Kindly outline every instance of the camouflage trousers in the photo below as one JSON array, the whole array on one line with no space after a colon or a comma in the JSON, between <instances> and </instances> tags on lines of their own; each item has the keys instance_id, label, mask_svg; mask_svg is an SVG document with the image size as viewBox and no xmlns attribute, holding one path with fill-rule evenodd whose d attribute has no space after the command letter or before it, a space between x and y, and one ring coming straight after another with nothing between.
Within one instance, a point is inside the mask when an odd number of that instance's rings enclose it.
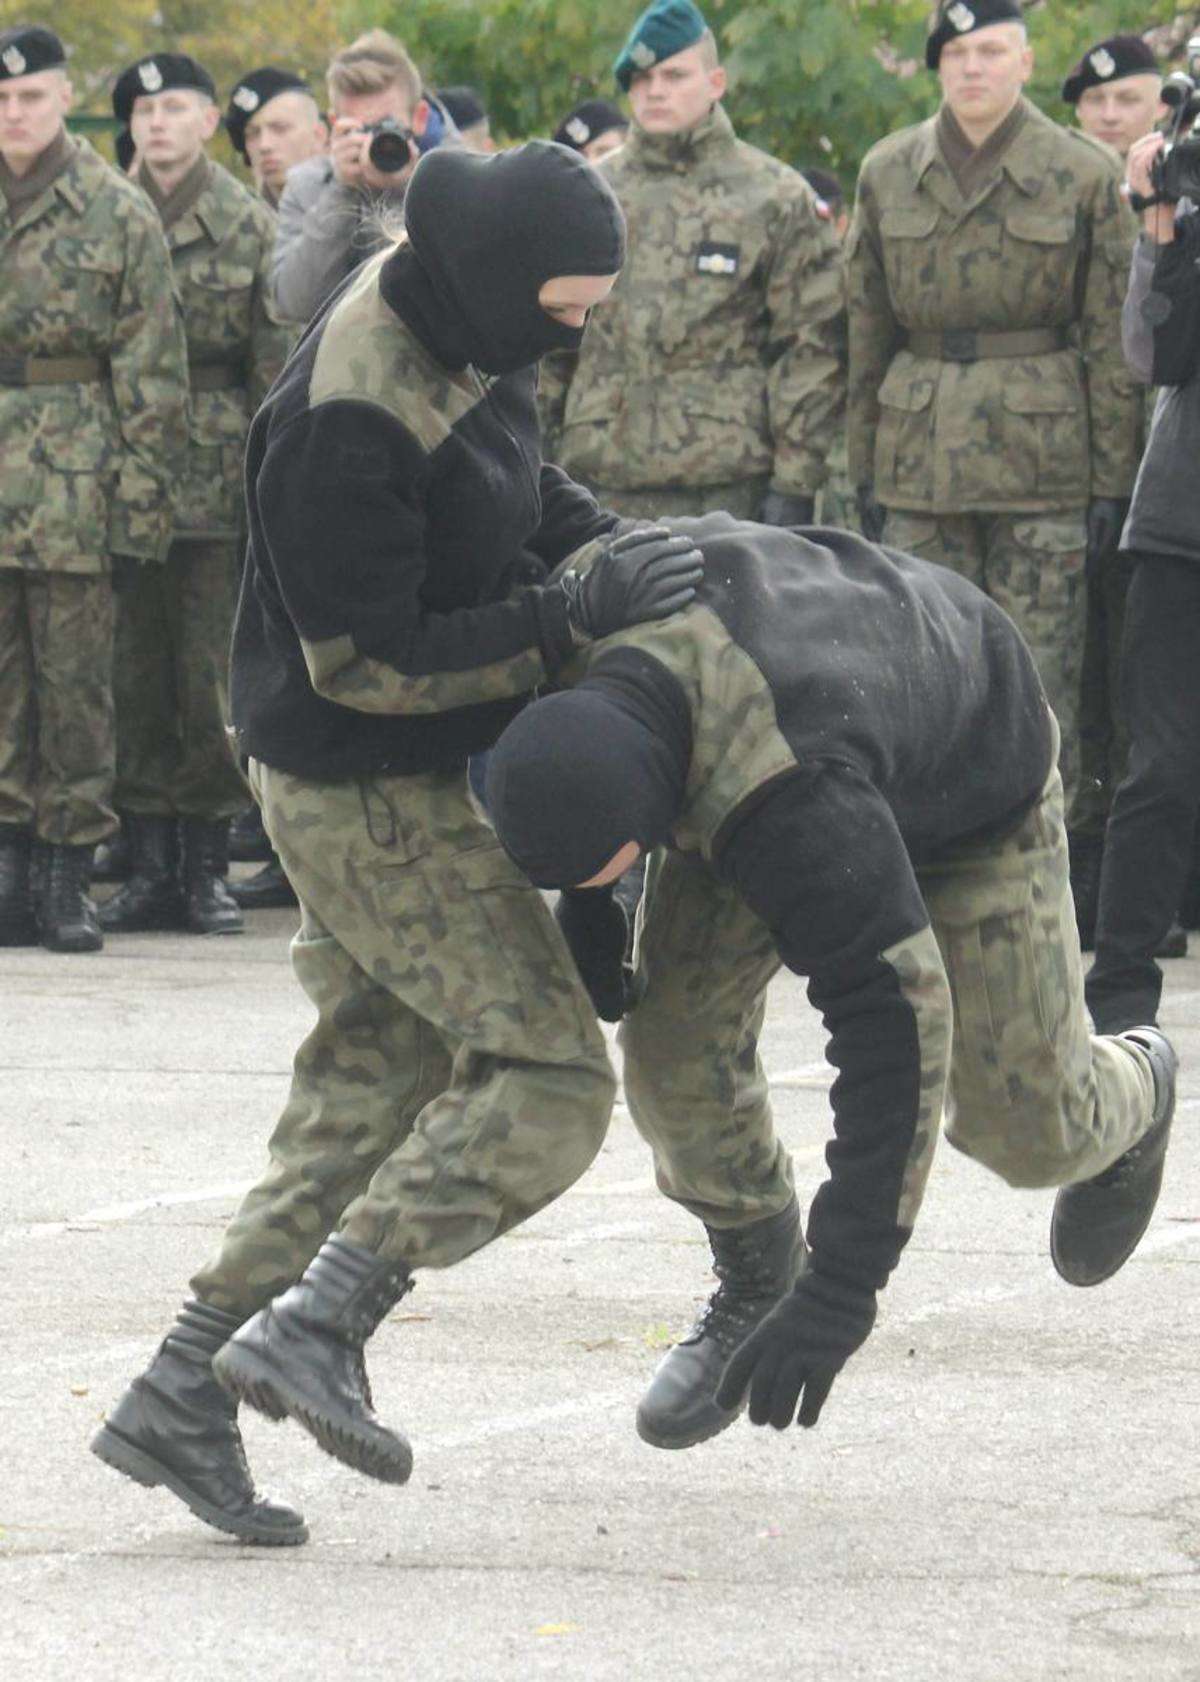
<instances>
[{"instance_id":1,"label":"camouflage trousers","mask_svg":"<svg viewBox=\"0 0 1200 1682\"><path fill-rule=\"evenodd\" d=\"M226 731L228 712L228 660L236 591L235 553L231 541L185 538L172 543L165 565L142 565L130 587L118 594L114 681L117 727L117 766L115 801L118 812L149 816L179 816L213 820L232 817L245 808L247 795Z\"/></svg>"},{"instance_id":2,"label":"camouflage trousers","mask_svg":"<svg viewBox=\"0 0 1200 1682\"><path fill-rule=\"evenodd\" d=\"M1016 831L1001 839L965 846L917 872L952 999L953 1022L945 1107L946 1135L950 1142L1016 1187L1051 1186L1089 1178L1104 1169L1149 1127L1154 1085L1148 1062L1135 1047L1089 1032L1069 879L1061 778L1055 768L1039 802ZM768 931L733 890L694 854L673 853L653 859L642 908L638 958L646 995L620 1028L626 1094L635 1123L652 1148L659 1188L713 1228L740 1226L780 1211L793 1193L790 1162L774 1130L767 1082L757 1050L766 987L780 963Z\"/></svg>"},{"instance_id":3,"label":"camouflage trousers","mask_svg":"<svg viewBox=\"0 0 1200 1682\"><path fill-rule=\"evenodd\" d=\"M667 517L693 517L712 511L723 510L740 519L756 519L769 486L768 479L754 479L710 486L672 486L641 488L590 487L601 506L627 518L654 520Z\"/></svg>"},{"instance_id":4,"label":"camouflage trousers","mask_svg":"<svg viewBox=\"0 0 1200 1682\"><path fill-rule=\"evenodd\" d=\"M301 902L302 926L292 946L293 969L317 1011L317 1023L296 1054L290 1096L270 1142L270 1165L230 1223L216 1257L191 1281L195 1295L213 1306L248 1315L298 1277L330 1231L414 1267L448 1267L527 1218L564 1191L591 1163L607 1130L616 1085L604 1041L561 934L540 895L512 865L470 801L464 772L367 779L334 785L311 783L251 761L250 778L268 832Z\"/></svg>"},{"instance_id":5,"label":"camouflage trousers","mask_svg":"<svg viewBox=\"0 0 1200 1682\"><path fill-rule=\"evenodd\" d=\"M1061 770L1069 811L1079 781L1079 699L1086 610L1084 571L1086 536L1083 510L1049 514L999 514L929 515L889 509L883 541L888 545L947 566L983 589L1012 618L1034 657L1048 701L1062 730Z\"/></svg>"},{"instance_id":6,"label":"camouflage trousers","mask_svg":"<svg viewBox=\"0 0 1200 1682\"><path fill-rule=\"evenodd\" d=\"M1072 834L1103 837L1114 792L1126 773L1130 741L1119 686L1126 599L1135 564L1131 555L1117 553L1105 557L1096 576L1089 578L1080 696L1080 778L1067 824Z\"/></svg>"},{"instance_id":7,"label":"camouflage trousers","mask_svg":"<svg viewBox=\"0 0 1200 1682\"><path fill-rule=\"evenodd\" d=\"M0 823L30 829L41 840L55 844L91 845L115 831L116 823L111 804L114 772L114 731L112 689L113 641L113 596L108 575L60 572L42 573L0 567Z\"/></svg>"}]
</instances>

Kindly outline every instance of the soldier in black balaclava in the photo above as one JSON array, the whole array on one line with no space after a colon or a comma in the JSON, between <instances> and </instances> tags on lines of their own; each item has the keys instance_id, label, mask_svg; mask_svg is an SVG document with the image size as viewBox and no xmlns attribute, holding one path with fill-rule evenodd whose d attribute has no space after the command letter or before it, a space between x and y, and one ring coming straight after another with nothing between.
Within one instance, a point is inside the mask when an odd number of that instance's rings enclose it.
<instances>
[{"instance_id":1,"label":"soldier in black balaclava","mask_svg":"<svg viewBox=\"0 0 1200 1682\"><path fill-rule=\"evenodd\" d=\"M832 528L777 529L716 515L667 523L702 549L706 571L689 610L586 647L563 677L576 686L537 701L508 727L490 758L486 798L501 842L537 885L565 888L558 917L600 1012L622 1023L625 1092L632 1116L653 1149L658 1186L705 1223L720 1283L689 1333L667 1354L639 1406L636 1428L654 1447L686 1449L731 1425L746 1395L753 1423L814 1425L839 1370L872 1330L878 1294L898 1260L917 1215L945 1103L949 1140L1016 1186L1060 1185L1049 1240L1055 1267L1072 1285L1096 1285L1131 1255L1155 1208L1173 1108L1175 1053L1153 1025L1106 1037L1090 1035L1071 909L1057 736L1030 653L1006 614L958 574ZM809 1213L806 1258L789 1157L776 1135L756 1042L768 983L781 963L803 977L828 1030L835 1136ZM611 886L639 855L661 848L648 873L636 977L624 974L625 936Z\"/></svg>"},{"instance_id":2,"label":"soldier in black balaclava","mask_svg":"<svg viewBox=\"0 0 1200 1682\"><path fill-rule=\"evenodd\" d=\"M467 757L488 748L532 691L593 638L686 605L700 570L690 539L652 529L616 536L617 519L541 457L534 396L537 358L550 347L578 344L589 306L608 293L624 258L624 221L611 191L575 153L544 142L493 157L438 149L418 164L408 192L408 239L359 268L309 329L253 423L247 455L249 545L232 651L232 719L267 830L301 902L294 964L319 1020L297 1055L291 1096L271 1141L271 1164L232 1222L149 1369L125 1392L93 1445L102 1458L141 1482L162 1482L212 1525L260 1543L304 1540L297 1516L257 1498L242 1453L234 1397L302 1423L331 1454L381 1481L405 1482L413 1461L407 1440L374 1417L362 1346L422 1266L450 1266L559 1196L590 1163L606 1132L615 1085L603 1040L565 946L539 895L505 855L468 794ZM601 553L587 580L550 578L556 563L589 542Z\"/></svg>"}]
</instances>

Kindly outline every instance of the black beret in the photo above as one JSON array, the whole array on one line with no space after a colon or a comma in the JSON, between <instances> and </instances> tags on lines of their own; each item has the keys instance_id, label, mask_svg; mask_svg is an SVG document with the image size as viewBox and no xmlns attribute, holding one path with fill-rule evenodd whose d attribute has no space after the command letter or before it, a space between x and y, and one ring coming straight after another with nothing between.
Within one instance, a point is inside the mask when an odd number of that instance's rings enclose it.
<instances>
[{"instance_id":1,"label":"black beret","mask_svg":"<svg viewBox=\"0 0 1200 1682\"><path fill-rule=\"evenodd\" d=\"M224 118L225 127L236 150L246 160L245 132L248 121L277 96L286 92L312 93L306 81L296 73L271 67L261 67L242 76L232 90Z\"/></svg>"},{"instance_id":2,"label":"black beret","mask_svg":"<svg viewBox=\"0 0 1200 1682\"><path fill-rule=\"evenodd\" d=\"M947 0L943 0L936 10L926 42L925 57L927 67L934 70L938 67L942 49L947 42L958 37L998 23L1024 21L1023 9L1018 0Z\"/></svg>"},{"instance_id":3,"label":"black beret","mask_svg":"<svg viewBox=\"0 0 1200 1682\"><path fill-rule=\"evenodd\" d=\"M134 102L138 97L178 89L188 89L200 92L215 100L216 93L215 84L206 70L189 55L163 52L148 55L123 71L114 85L112 97L113 112L122 124L128 125Z\"/></svg>"},{"instance_id":4,"label":"black beret","mask_svg":"<svg viewBox=\"0 0 1200 1682\"><path fill-rule=\"evenodd\" d=\"M1161 73L1153 51L1139 35L1110 36L1087 51L1069 73L1062 86L1062 99L1073 106L1085 90L1091 87L1104 85L1134 75Z\"/></svg>"},{"instance_id":5,"label":"black beret","mask_svg":"<svg viewBox=\"0 0 1200 1682\"><path fill-rule=\"evenodd\" d=\"M480 96L474 88L465 85L437 89L436 97L459 130L470 128L487 120L487 112Z\"/></svg>"},{"instance_id":6,"label":"black beret","mask_svg":"<svg viewBox=\"0 0 1200 1682\"><path fill-rule=\"evenodd\" d=\"M599 99L592 99L579 104L562 122L552 135L553 141L580 151L598 136L617 128L624 130L629 127L629 119L612 103Z\"/></svg>"},{"instance_id":7,"label":"black beret","mask_svg":"<svg viewBox=\"0 0 1200 1682\"><path fill-rule=\"evenodd\" d=\"M0 33L0 80L9 80L46 70L64 66L66 61L65 53L61 40L51 30L39 25L20 25Z\"/></svg>"}]
</instances>

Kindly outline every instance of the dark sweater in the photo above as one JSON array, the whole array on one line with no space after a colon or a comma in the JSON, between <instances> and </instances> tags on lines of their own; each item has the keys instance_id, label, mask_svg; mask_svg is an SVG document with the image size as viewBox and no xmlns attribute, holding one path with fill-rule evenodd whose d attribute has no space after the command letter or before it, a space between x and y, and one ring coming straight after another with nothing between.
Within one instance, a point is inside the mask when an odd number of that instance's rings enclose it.
<instances>
[{"instance_id":1,"label":"dark sweater","mask_svg":"<svg viewBox=\"0 0 1200 1682\"><path fill-rule=\"evenodd\" d=\"M252 424L247 451L248 553L233 638L231 700L239 752L318 782L381 772L406 774L456 766L491 743L537 683L556 670L573 649L562 592L544 584L550 568L578 546L613 529L617 520L559 470L541 461L532 367L486 383L471 372L453 373L442 367L398 313L396 258L382 254L364 265L307 333Z\"/></svg>"}]
</instances>

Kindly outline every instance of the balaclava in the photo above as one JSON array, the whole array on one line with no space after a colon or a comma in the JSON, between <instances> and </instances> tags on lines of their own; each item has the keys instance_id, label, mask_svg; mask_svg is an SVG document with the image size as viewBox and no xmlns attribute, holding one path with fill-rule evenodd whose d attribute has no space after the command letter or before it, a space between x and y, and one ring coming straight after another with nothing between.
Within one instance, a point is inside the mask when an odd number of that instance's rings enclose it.
<instances>
[{"instance_id":1,"label":"balaclava","mask_svg":"<svg viewBox=\"0 0 1200 1682\"><path fill-rule=\"evenodd\" d=\"M572 887L590 879L631 839L646 853L666 841L683 804L691 755L690 719L682 694L657 665L626 648L609 656L575 688L535 701L507 727L490 755L486 784L487 809L500 841L514 861L538 887Z\"/></svg>"},{"instance_id":2,"label":"balaclava","mask_svg":"<svg viewBox=\"0 0 1200 1682\"><path fill-rule=\"evenodd\" d=\"M583 332L553 320L538 303L538 291L547 280L566 275L606 276L620 271L625 255L625 224L618 202L605 180L575 152L550 142L532 141L509 151L489 155L444 147L421 158L408 187L405 208L407 239L385 264L383 295L446 368L470 365L496 376L530 365L549 350L578 348Z\"/></svg>"}]
</instances>

